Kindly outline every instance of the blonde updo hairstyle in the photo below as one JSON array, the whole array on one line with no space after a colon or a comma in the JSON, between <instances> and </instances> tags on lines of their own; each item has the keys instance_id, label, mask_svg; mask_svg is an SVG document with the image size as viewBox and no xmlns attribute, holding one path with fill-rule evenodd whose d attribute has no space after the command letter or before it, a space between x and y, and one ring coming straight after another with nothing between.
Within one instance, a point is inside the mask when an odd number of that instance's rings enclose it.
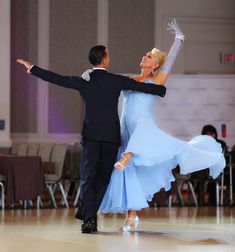
<instances>
[{"instance_id":1,"label":"blonde updo hairstyle","mask_svg":"<svg viewBox=\"0 0 235 252\"><path fill-rule=\"evenodd\" d=\"M156 62L158 65L159 66L155 68L154 71L155 71L161 67L162 67L162 66L164 63L166 59L167 55L167 54L161 51L156 48L153 48L149 53L148 51L147 55L151 55L156 61Z\"/></svg>"}]
</instances>

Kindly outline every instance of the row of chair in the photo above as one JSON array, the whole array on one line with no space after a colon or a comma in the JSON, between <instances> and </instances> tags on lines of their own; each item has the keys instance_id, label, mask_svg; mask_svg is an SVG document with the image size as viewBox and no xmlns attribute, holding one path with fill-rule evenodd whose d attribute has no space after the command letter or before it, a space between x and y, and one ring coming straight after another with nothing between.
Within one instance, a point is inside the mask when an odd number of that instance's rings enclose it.
<instances>
[{"instance_id":1,"label":"row of chair","mask_svg":"<svg viewBox=\"0 0 235 252\"><path fill-rule=\"evenodd\" d=\"M35 143L13 143L11 150L11 154L14 154L20 156L40 156L43 162L44 161L50 161L53 147L57 145L58 144L48 143L39 143L41 144Z\"/></svg>"},{"instance_id":2,"label":"row of chair","mask_svg":"<svg viewBox=\"0 0 235 252\"><path fill-rule=\"evenodd\" d=\"M42 161L43 168L54 168L51 170L44 170L44 174L45 184L53 207L56 208L57 206L55 195L58 188L62 195L62 203L68 208L69 206L67 198L67 194L69 189L70 181L67 184L66 190L64 187L64 181L63 174L67 172L64 171L65 167L65 159L67 150L70 148L70 145L64 144L40 143L41 144L35 143L13 143L11 150L11 154L19 156L40 156ZM5 178L0 178L0 188L2 192L2 208L4 208L4 184ZM67 163L67 169L72 169L68 165ZM66 180L69 180L68 175ZM79 191L75 194L78 195ZM79 190L77 186L77 191ZM78 169L80 168L76 167Z\"/></svg>"},{"instance_id":3,"label":"row of chair","mask_svg":"<svg viewBox=\"0 0 235 252\"><path fill-rule=\"evenodd\" d=\"M62 196L62 203L67 207L69 207L67 196L71 183L74 182L74 206L76 206L78 201L79 193L79 173L80 153L80 149L79 145L73 145L44 143L40 144L34 143L14 143L11 150L11 153L21 156L40 156L43 164L48 163L53 163L53 172L47 173L47 170L45 173L45 182L50 198L53 207L56 208L57 204L55 198L55 192L60 189ZM198 206L197 198L196 198L194 190L196 180L191 178L191 174L186 175L175 174L176 178L175 185L177 196L180 205L184 206L183 198L181 193L183 189L183 185L187 184L187 189L191 192L194 205ZM223 192L224 184L220 180L216 180L216 193L217 205L223 204ZM4 182L5 178L0 175L0 188L2 192L2 199L4 196ZM72 155L67 155L69 150L70 154L76 152L76 161L73 160ZM230 196L232 203L232 190ZM202 193L203 195L205 190L203 187ZM219 190L221 193L219 200ZM172 201L171 196L169 201ZM205 182L205 187L207 184ZM223 173L222 176L223 179ZM3 202L4 205L4 199Z\"/></svg>"}]
</instances>

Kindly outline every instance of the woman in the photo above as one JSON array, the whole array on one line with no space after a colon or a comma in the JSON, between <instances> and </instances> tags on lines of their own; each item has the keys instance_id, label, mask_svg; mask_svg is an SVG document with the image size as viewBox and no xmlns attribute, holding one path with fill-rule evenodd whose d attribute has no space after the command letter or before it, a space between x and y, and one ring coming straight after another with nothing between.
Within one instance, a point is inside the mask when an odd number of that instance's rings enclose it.
<instances>
[{"instance_id":1,"label":"woman","mask_svg":"<svg viewBox=\"0 0 235 252\"><path fill-rule=\"evenodd\" d=\"M199 136L194 138L189 142L185 142L177 139L167 134L158 128L152 113L153 105L156 99L156 96L129 91L124 91L124 107L121 122L121 128L122 144L119 150L119 161L115 164L115 168L112 174L111 180L100 207L100 211L106 213L108 212L117 213L129 211L122 230L129 231L133 226L136 227L139 221L136 211L148 207L147 201L151 200L154 194L163 188L168 191L174 178L171 170L180 164L181 173L185 174L209 167L212 178L217 177L225 166L225 162L220 145L212 138L208 136ZM141 74L134 78L140 82L153 83L164 85L169 75L170 70L183 41L184 37L175 20L168 25L170 30L174 31L175 35L175 40L168 56L155 48L144 56L140 64L141 68ZM159 68L160 70L156 73Z\"/></svg>"}]
</instances>

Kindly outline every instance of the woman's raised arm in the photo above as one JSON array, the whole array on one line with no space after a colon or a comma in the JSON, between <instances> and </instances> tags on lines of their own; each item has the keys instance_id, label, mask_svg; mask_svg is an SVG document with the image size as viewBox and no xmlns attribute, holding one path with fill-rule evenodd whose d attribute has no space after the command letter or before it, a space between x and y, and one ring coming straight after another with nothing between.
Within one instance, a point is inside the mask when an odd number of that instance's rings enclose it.
<instances>
[{"instance_id":1,"label":"woman's raised arm","mask_svg":"<svg viewBox=\"0 0 235 252\"><path fill-rule=\"evenodd\" d=\"M170 30L174 35L175 33L175 38L174 42L166 59L165 62L158 73L153 77L153 81L155 84L164 85L169 76L171 70L174 63L179 52L185 37L182 32L175 19L170 23L168 23L168 27L167 30Z\"/></svg>"}]
</instances>

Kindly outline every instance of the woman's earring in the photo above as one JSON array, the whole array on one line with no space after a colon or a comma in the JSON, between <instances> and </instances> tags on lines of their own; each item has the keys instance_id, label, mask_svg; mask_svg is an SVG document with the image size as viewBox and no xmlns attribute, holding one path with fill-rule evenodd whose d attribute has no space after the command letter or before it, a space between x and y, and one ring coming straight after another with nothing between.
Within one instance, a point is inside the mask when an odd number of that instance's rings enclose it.
<instances>
[{"instance_id":1,"label":"woman's earring","mask_svg":"<svg viewBox=\"0 0 235 252\"><path fill-rule=\"evenodd\" d=\"M157 69L153 67L152 71L152 75L154 75L155 74Z\"/></svg>"}]
</instances>

